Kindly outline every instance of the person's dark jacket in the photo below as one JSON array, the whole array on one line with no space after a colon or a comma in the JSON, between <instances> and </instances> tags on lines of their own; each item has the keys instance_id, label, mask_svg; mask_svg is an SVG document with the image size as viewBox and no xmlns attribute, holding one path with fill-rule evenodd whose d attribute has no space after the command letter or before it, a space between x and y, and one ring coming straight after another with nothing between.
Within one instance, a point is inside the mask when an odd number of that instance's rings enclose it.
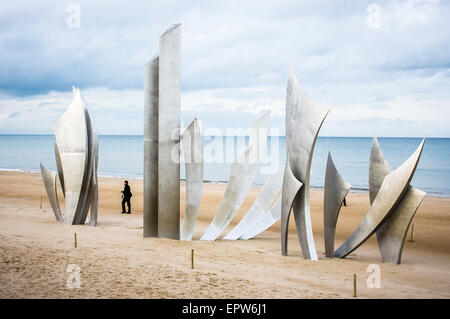
<instances>
[{"instance_id":1,"label":"person's dark jacket","mask_svg":"<svg viewBox=\"0 0 450 319\"><path fill-rule=\"evenodd\" d=\"M132 194L130 190L130 186L129 185L125 185L124 190L122 191L124 198L131 198Z\"/></svg>"}]
</instances>

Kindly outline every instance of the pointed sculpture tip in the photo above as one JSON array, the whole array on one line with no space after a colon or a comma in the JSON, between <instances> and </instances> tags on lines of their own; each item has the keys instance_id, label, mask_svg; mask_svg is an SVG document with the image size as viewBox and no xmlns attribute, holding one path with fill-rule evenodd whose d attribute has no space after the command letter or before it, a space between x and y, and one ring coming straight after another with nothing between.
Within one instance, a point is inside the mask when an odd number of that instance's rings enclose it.
<instances>
[{"instance_id":1,"label":"pointed sculpture tip","mask_svg":"<svg viewBox=\"0 0 450 319\"><path fill-rule=\"evenodd\" d=\"M293 63L291 63L289 71L291 73L295 73L295 68Z\"/></svg>"},{"instance_id":2,"label":"pointed sculpture tip","mask_svg":"<svg viewBox=\"0 0 450 319\"><path fill-rule=\"evenodd\" d=\"M74 98L81 98L81 93L79 88L76 88L76 89L75 93Z\"/></svg>"},{"instance_id":3,"label":"pointed sculpture tip","mask_svg":"<svg viewBox=\"0 0 450 319\"><path fill-rule=\"evenodd\" d=\"M161 34L161 37L170 32L173 30L177 29L177 28L181 27L181 23L177 23L170 26L170 27Z\"/></svg>"},{"instance_id":4,"label":"pointed sculpture tip","mask_svg":"<svg viewBox=\"0 0 450 319\"><path fill-rule=\"evenodd\" d=\"M297 78L294 65L292 64L290 65L289 74L289 78Z\"/></svg>"},{"instance_id":5,"label":"pointed sculpture tip","mask_svg":"<svg viewBox=\"0 0 450 319\"><path fill-rule=\"evenodd\" d=\"M426 139L424 138L423 137L420 143L418 148L423 148L424 144Z\"/></svg>"},{"instance_id":6,"label":"pointed sculpture tip","mask_svg":"<svg viewBox=\"0 0 450 319\"><path fill-rule=\"evenodd\" d=\"M420 153L422 153L424 146L426 138L424 137L421 142L419 146L420 150Z\"/></svg>"},{"instance_id":7,"label":"pointed sculpture tip","mask_svg":"<svg viewBox=\"0 0 450 319\"><path fill-rule=\"evenodd\" d=\"M377 136L374 136L372 141L372 145L380 146L379 145Z\"/></svg>"},{"instance_id":8,"label":"pointed sculpture tip","mask_svg":"<svg viewBox=\"0 0 450 319\"><path fill-rule=\"evenodd\" d=\"M302 89L300 90L303 90L302 85L301 87L300 82L297 75L294 67L292 63L291 65L288 78L288 82L294 83Z\"/></svg>"},{"instance_id":9,"label":"pointed sculpture tip","mask_svg":"<svg viewBox=\"0 0 450 319\"><path fill-rule=\"evenodd\" d=\"M260 114L261 114L260 118L267 117L265 116L270 116L271 114L271 110L269 109L264 109L266 110L262 110Z\"/></svg>"},{"instance_id":10,"label":"pointed sculpture tip","mask_svg":"<svg viewBox=\"0 0 450 319\"><path fill-rule=\"evenodd\" d=\"M158 63L159 55L160 54L156 54L145 64L145 68L146 66L147 68L153 64Z\"/></svg>"}]
</instances>

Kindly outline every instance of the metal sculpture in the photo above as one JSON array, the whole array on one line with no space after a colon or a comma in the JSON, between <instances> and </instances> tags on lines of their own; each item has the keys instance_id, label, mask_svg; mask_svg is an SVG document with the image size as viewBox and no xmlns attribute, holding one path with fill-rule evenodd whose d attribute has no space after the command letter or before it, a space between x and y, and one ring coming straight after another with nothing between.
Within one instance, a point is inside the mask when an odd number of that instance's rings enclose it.
<instances>
[{"instance_id":1,"label":"metal sculpture","mask_svg":"<svg viewBox=\"0 0 450 319\"><path fill-rule=\"evenodd\" d=\"M151 60L146 66L145 70L144 109L144 212L144 237L156 236L165 238L180 239L180 145L180 108L181 86L180 70L181 54L181 23L172 26L161 35L159 41L159 55Z\"/></svg>"},{"instance_id":2,"label":"metal sculpture","mask_svg":"<svg viewBox=\"0 0 450 319\"><path fill-rule=\"evenodd\" d=\"M324 237L326 257L334 257L334 246L336 226L339 213L343 202L351 187L349 183L344 180L337 170L333 162L330 152L329 151L327 162L325 177L324 204Z\"/></svg>"},{"instance_id":3,"label":"metal sculpture","mask_svg":"<svg viewBox=\"0 0 450 319\"><path fill-rule=\"evenodd\" d=\"M186 195L183 225L181 236L181 240L191 240L194 232L196 222L201 199L203 182L203 154L202 139L197 119L194 119L186 129L183 134L183 146L185 163L186 181Z\"/></svg>"},{"instance_id":4,"label":"metal sculpture","mask_svg":"<svg viewBox=\"0 0 450 319\"><path fill-rule=\"evenodd\" d=\"M77 224L85 224L87 218L88 212L92 202L95 187L95 183L93 180L94 171L95 153L95 141L94 132L90 117L88 113L86 108L84 108L85 114L86 123L87 131L87 163L84 175L82 184L80 200L82 199L81 206L79 202L80 213L76 215L76 220L72 223Z\"/></svg>"},{"instance_id":5,"label":"metal sculpture","mask_svg":"<svg viewBox=\"0 0 450 319\"><path fill-rule=\"evenodd\" d=\"M73 87L73 99L67 110L55 121L54 126L56 142L54 146L56 164L58 173L48 171L41 163L41 170L49 199L52 204L52 208L58 221L63 221L68 224L85 224L89 210L91 214L90 223L93 227L97 224L98 207L98 185L97 178L98 156L98 137L84 101L81 96L80 90ZM61 213L57 199L56 181L50 182L58 174L65 201L64 217Z\"/></svg>"},{"instance_id":6,"label":"metal sculpture","mask_svg":"<svg viewBox=\"0 0 450 319\"><path fill-rule=\"evenodd\" d=\"M218 209L212 221L203 235L200 240L216 240L229 224L243 203L252 185L259 168L259 163L257 159L258 150L258 146L263 144L262 143L257 132L256 139L251 139L249 143L249 147L232 162L230 175L226 190ZM270 112L265 112L252 126L254 133L262 129L268 129L269 125Z\"/></svg>"},{"instance_id":7,"label":"metal sculpture","mask_svg":"<svg viewBox=\"0 0 450 319\"><path fill-rule=\"evenodd\" d=\"M64 114L59 117L54 124L55 137L61 160L63 171L65 190L65 199L64 222L70 224L76 224L83 210L84 199L86 194L82 192L85 188L87 182L84 179L88 164L88 137L85 110L85 106L78 91L77 91L71 104Z\"/></svg>"},{"instance_id":8,"label":"metal sculpture","mask_svg":"<svg viewBox=\"0 0 450 319\"><path fill-rule=\"evenodd\" d=\"M144 237L158 237L158 126L158 110L159 106L158 101L159 93L159 59L157 55L145 66L144 87L144 186L143 221Z\"/></svg>"},{"instance_id":9,"label":"metal sculpture","mask_svg":"<svg viewBox=\"0 0 450 319\"><path fill-rule=\"evenodd\" d=\"M99 142L97 133L95 131L94 136L94 155L93 170L93 174L91 178L90 199L91 204L90 211L89 224L96 227L98 219L98 174L97 176L98 170L98 160Z\"/></svg>"},{"instance_id":10,"label":"metal sculpture","mask_svg":"<svg viewBox=\"0 0 450 319\"><path fill-rule=\"evenodd\" d=\"M230 222L244 201L247 194L250 189L259 166L255 163L250 163L246 160L249 158L252 147L250 146L233 162L227 187L218 209L213 219L205 232L200 239L213 241L219 236Z\"/></svg>"},{"instance_id":11,"label":"metal sculpture","mask_svg":"<svg viewBox=\"0 0 450 319\"><path fill-rule=\"evenodd\" d=\"M241 235L239 239L247 240L252 238L263 232L271 227L271 226L281 219L281 195L272 207L263 215L251 225L243 235Z\"/></svg>"},{"instance_id":12,"label":"metal sculpture","mask_svg":"<svg viewBox=\"0 0 450 319\"><path fill-rule=\"evenodd\" d=\"M289 163L289 159L287 159L284 172L282 191L281 210L281 234L282 254L287 255L288 226L290 216L290 212L293 206L294 201L303 185L303 183L296 178L291 171ZM285 250L282 248L286 247Z\"/></svg>"},{"instance_id":13,"label":"metal sculpture","mask_svg":"<svg viewBox=\"0 0 450 319\"><path fill-rule=\"evenodd\" d=\"M284 169L280 168L273 174L268 177L265 182L261 190L256 199L251 207L240 221L223 239L230 240L236 240L240 238L244 233L253 229L255 224L258 220L261 217L268 211L275 200L280 193L283 179L283 170Z\"/></svg>"},{"instance_id":14,"label":"metal sculpture","mask_svg":"<svg viewBox=\"0 0 450 319\"><path fill-rule=\"evenodd\" d=\"M289 75L287 86L286 101L286 126L287 164L292 175L287 179L283 183L283 195L286 194L292 195L293 191L287 189L289 183L293 183L293 179L303 184L297 197L282 199L281 234L281 247L283 255L287 255L287 238L290 209L292 205L297 231L303 254L305 259L318 260L314 243L310 215L310 202L309 198L310 186L310 174L312 158L317 137L322 124L329 111L329 109L314 101L309 97L300 85L296 76L293 68L291 68Z\"/></svg>"},{"instance_id":15,"label":"metal sculpture","mask_svg":"<svg viewBox=\"0 0 450 319\"><path fill-rule=\"evenodd\" d=\"M55 158L57 167L57 171L60 182L60 185L64 196L65 198L65 196L64 177L63 172L61 160L59 151L58 147L56 143L54 143Z\"/></svg>"},{"instance_id":16,"label":"metal sculpture","mask_svg":"<svg viewBox=\"0 0 450 319\"><path fill-rule=\"evenodd\" d=\"M385 177L373 202L368 212L363 220L357 227L347 240L336 250L334 255L337 257L345 257L356 249L366 241L372 234L376 232L394 210L401 200L408 188L416 168L422 152L425 139L423 139L416 151L399 167L390 173Z\"/></svg>"},{"instance_id":17,"label":"metal sculpture","mask_svg":"<svg viewBox=\"0 0 450 319\"><path fill-rule=\"evenodd\" d=\"M48 197L50 203L55 216L56 220L63 222L64 219L61 213L58 199L57 194L56 180L58 175L57 172L46 169L41 162L40 167L42 176Z\"/></svg>"},{"instance_id":18,"label":"metal sculpture","mask_svg":"<svg viewBox=\"0 0 450 319\"><path fill-rule=\"evenodd\" d=\"M378 242L383 261L397 264L401 264L402 251L407 233L412 220L418 208L425 197L426 193L412 186L408 186L407 190L394 210L376 232ZM372 204L378 193L384 179L392 170L388 163L385 159L378 142L377 138L375 137L372 144L371 153L369 175L369 191L371 203Z\"/></svg>"},{"instance_id":19,"label":"metal sculpture","mask_svg":"<svg viewBox=\"0 0 450 319\"><path fill-rule=\"evenodd\" d=\"M159 39L159 92L158 101L159 105L158 112L158 219L158 236L163 238L180 239L180 143L180 109L181 87L180 67L181 61L181 24L176 24L164 32Z\"/></svg>"}]
</instances>

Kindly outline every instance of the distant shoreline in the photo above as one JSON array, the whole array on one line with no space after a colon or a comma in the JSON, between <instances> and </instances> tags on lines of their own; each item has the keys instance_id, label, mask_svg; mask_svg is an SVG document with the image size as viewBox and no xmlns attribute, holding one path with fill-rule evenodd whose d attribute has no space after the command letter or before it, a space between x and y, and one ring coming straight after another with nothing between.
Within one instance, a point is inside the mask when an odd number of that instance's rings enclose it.
<instances>
[{"instance_id":1,"label":"distant shoreline","mask_svg":"<svg viewBox=\"0 0 450 319\"><path fill-rule=\"evenodd\" d=\"M126 176L122 175L112 175L98 174L98 176L102 178L119 179L143 180L143 176L130 175ZM18 169L0 168L0 172L12 172L23 173L36 174L40 174L40 170L26 169ZM431 197L446 198L450 198L450 194L440 193L427 192L427 196ZM360 188L353 188L349 191L352 193L368 193L368 189ZM204 180L203 183L208 184L227 184L227 181L220 181ZM311 189L316 190L323 191L325 187L315 186L311 186ZM258 183L254 183L252 187L262 187L263 185ZM183 179L179 179L184 182L186 180L182 178Z\"/></svg>"}]
</instances>

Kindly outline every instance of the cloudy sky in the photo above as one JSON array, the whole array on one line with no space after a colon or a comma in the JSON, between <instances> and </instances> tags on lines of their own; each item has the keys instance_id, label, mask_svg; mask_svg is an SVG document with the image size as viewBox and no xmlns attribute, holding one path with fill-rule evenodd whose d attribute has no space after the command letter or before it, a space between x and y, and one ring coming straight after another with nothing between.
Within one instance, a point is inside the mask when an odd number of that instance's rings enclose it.
<instances>
[{"instance_id":1,"label":"cloudy sky","mask_svg":"<svg viewBox=\"0 0 450 319\"><path fill-rule=\"evenodd\" d=\"M100 134L143 134L143 65L158 52L158 36L174 23L182 23L182 123L196 115L205 127L248 127L262 109L272 110L272 126L284 132L285 89L289 67L293 65L302 85L311 97L332 109L321 131L323 136L413 136L450 137L450 1L427 0L391 1L264 1L132 1L2 1L0 13L0 134L53 134L52 123L70 105L73 84L80 88Z\"/></svg>"}]
</instances>

